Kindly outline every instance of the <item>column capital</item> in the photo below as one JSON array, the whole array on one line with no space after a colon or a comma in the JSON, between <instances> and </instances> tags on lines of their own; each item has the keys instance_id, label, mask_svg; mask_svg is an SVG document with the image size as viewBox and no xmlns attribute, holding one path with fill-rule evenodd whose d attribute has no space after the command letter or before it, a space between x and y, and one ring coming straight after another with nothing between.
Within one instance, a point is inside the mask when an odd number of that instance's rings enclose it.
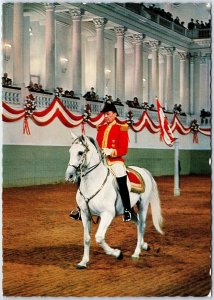
<instances>
[{"instance_id":1,"label":"column capital","mask_svg":"<svg viewBox=\"0 0 214 300\"><path fill-rule=\"evenodd\" d=\"M176 47L164 47L164 48L166 55L171 56L174 54L175 48Z\"/></svg>"},{"instance_id":2,"label":"column capital","mask_svg":"<svg viewBox=\"0 0 214 300\"><path fill-rule=\"evenodd\" d=\"M187 52L177 52L179 56L181 62L182 61L186 61L189 56Z\"/></svg>"},{"instance_id":3,"label":"column capital","mask_svg":"<svg viewBox=\"0 0 214 300\"><path fill-rule=\"evenodd\" d=\"M205 55L202 56L202 55L198 57L198 60L200 64L206 64L207 62L207 56Z\"/></svg>"},{"instance_id":4,"label":"column capital","mask_svg":"<svg viewBox=\"0 0 214 300\"><path fill-rule=\"evenodd\" d=\"M81 20L81 17L83 13L81 9L80 8L76 8L74 9L70 9L69 11L71 16L73 20Z\"/></svg>"},{"instance_id":5,"label":"column capital","mask_svg":"<svg viewBox=\"0 0 214 300\"><path fill-rule=\"evenodd\" d=\"M123 36L124 38L125 32L127 29L126 27L122 26L115 26L114 29L117 37L118 36Z\"/></svg>"},{"instance_id":6,"label":"column capital","mask_svg":"<svg viewBox=\"0 0 214 300\"><path fill-rule=\"evenodd\" d=\"M93 18L93 22L95 26L96 29L103 28L107 22L107 19L103 17L95 17L97 18Z\"/></svg>"},{"instance_id":7,"label":"column capital","mask_svg":"<svg viewBox=\"0 0 214 300\"><path fill-rule=\"evenodd\" d=\"M161 43L160 41L149 41L149 44L152 50L152 51L157 50L158 50Z\"/></svg>"},{"instance_id":8,"label":"column capital","mask_svg":"<svg viewBox=\"0 0 214 300\"><path fill-rule=\"evenodd\" d=\"M138 34L133 34L133 40L134 44L142 44L143 40L144 39L146 35L141 33L136 33Z\"/></svg>"}]
</instances>

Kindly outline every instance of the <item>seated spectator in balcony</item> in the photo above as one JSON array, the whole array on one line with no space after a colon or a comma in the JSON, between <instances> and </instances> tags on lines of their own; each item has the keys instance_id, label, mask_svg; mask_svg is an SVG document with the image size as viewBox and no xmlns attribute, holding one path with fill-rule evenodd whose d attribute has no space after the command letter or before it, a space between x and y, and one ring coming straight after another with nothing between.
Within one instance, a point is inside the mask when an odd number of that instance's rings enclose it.
<instances>
[{"instance_id":1,"label":"seated spectator in balcony","mask_svg":"<svg viewBox=\"0 0 214 300\"><path fill-rule=\"evenodd\" d=\"M190 30L195 29L195 26L194 19L191 19L191 22L188 23L188 29Z\"/></svg>"},{"instance_id":2,"label":"seated spectator in balcony","mask_svg":"<svg viewBox=\"0 0 214 300\"><path fill-rule=\"evenodd\" d=\"M6 73L4 73L4 76L2 78L2 85L5 86L11 86L12 85L12 81L9 77L8 79L8 74Z\"/></svg>"},{"instance_id":3,"label":"seated spectator in balcony","mask_svg":"<svg viewBox=\"0 0 214 300\"><path fill-rule=\"evenodd\" d=\"M32 81L30 81L28 86L27 87L29 91L34 91L33 86L34 88L34 85Z\"/></svg>"},{"instance_id":4,"label":"seated spectator in balcony","mask_svg":"<svg viewBox=\"0 0 214 300\"><path fill-rule=\"evenodd\" d=\"M44 90L41 84L39 85L38 86L38 92L44 93Z\"/></svg>"},{"instance_id":5,"label":"seated spectator in balcony","mask_svg":"<svg viewBox=\"0 0 214 300\"><path fill-rule=\"evenodd\" d=\"M93 87L91 87L91 90L87 92L86 93L83 97L89 100L95 100L96 93L95 92Z\"/></svg>"},{"instance_id":6,"label":"seated spectator in balcony","mask_svg":"<svg viewBox=\"0 0 214 300\"><path fill-rule=\"evenodd\" d=\"M114 101L112 102L116 105L123 105L120 99L118 98Z\"/></svg>"},{"instance_id":7,"label":"seated spectator in balcony","mask_svg":"<svg viewBox=\"0 0 214 300\"><path fill-rule=\"evenodd\" d=\"M112 102L113 104L113 100L112 95L108 95L107 103L108 102Z\"/></svg>"},{"instance_id":8,"label":"seated spectator in balcony","mask_svg":"<svg viewBox=\"0 0 214 300\"><path fill-rule=\"evenodd\" d=\"M173 110L174 113L176 114L180 114L182 110L182 106L180 103L179 105L175 104Z\"/></svg>"},{"instance_id":9,"label":"seated spectator in balcony","mask_svg":"<svg viewBox=\"0 0 214 300\"><path fill-rule=\"evenodd\" d=\"M71 97L72 99L75 95L74 94L74 91L72 90L70 90L69 94Z\"/></svg>"},{"instance_id":10,"label":"seated spectator in balcony","mask_svg":"<svg viewBox=\"0 0 214 300\"><path fill-rule=\"evenodd\" d=\"M66 97L71 97L71 95L69 91L67 90L65 90L63 96Z\"/></svg>"},{"instance_id":11,"label":"seated spectator in balcony","mask_svg":"<svg viewBox=\"0 0 214 300\"><path fill-rule=\"evenodd\" d=\"M180 23L181 26L185 28L184 24L186 23L183 21Z\"/></svg>"},{"instance_id":12,"label":"seated spectator in balcony","mask_svg":"<svg viewBox=\"0 0 214 300\"><path fill-rule=\"evenodd\" d=\"M140 105L137 97L134 97L133 100L133 106L136 107L140 107Z\"/></svg>"},{"instance_id":13,"label":"seated spectator in balcony","mask_svg":"<svg viewBox=\"0 0 214 300\"><path fill-rule=\"evenodd\" d=\"M142 104L142 108L146 110L150 109L149 108L149 106L148 102L144 101Z\"/></svg>"},{"instance_id":14,"label":"seated spectator in balcony","mask_svg":"<svg viewBox=\"0 0 214 300\"><path fill-rule=\"evenodd\" d=\"M151 104L149 108L149 110L155 110L155 108L154 104Z\"/></svg>"},{"instance_id":15,"label":"seated spectator in balcony","mask_svg":"<svg viewBox=\"0 0 214 300\"><path fill-rule=\"evenodd\" d=\"M33 89L35 92L39 91L39 87L38 83L34 83L33 88Z\"/></svg>"}]
</instances>

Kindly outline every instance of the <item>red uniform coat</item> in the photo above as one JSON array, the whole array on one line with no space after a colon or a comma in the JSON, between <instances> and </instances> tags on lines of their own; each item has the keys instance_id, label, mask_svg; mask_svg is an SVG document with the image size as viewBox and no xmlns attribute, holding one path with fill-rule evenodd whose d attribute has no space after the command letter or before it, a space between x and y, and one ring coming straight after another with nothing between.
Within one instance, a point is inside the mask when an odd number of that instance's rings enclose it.
<instances>
[{"instance_id":1,"label":"red uniform coat","mask_svg":"<svg viewBox=\"0 0 214 300\"><path fill-rule=\"evenodd\" d=\"M116 162L119 162L124 163L124 159L122 156L126 155L128 151L128 144L129 140L128 135L128 125L126 124L124 125L118 124L115 119L112 123L100 125L96 128L98 129L97 136L97 140L98 144L101 149L105 148L109 148L114 149L113 153L109 156L107 158L107 163L110 165Z\"/></svg>"}]
</instances>

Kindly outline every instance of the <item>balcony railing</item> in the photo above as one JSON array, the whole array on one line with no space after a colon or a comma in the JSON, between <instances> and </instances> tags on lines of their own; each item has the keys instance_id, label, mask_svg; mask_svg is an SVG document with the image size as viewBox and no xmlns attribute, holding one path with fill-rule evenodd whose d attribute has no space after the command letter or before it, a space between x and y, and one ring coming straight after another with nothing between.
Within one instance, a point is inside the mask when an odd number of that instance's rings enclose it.
<instances>
[{"instance_id":1,"label":"balcony railing","mask_svg":"<svg viewBox=\"0 0 214 300\"><path fill-rule=\"evenodd\" d=\"M192 39L203 38L211 38L211 28L201 29L197 29L189 30L181 25L177 24L173 21L167 19L140 4L135 3L131 3L119 4L118 2L118 5L122 6L131 11L137 14L142 15L143 15L145 11L149 14L149 19L161 25L178 33L186 36Z\"/></svg>"},{"instance_id":2,"label":"balcony railing","mask_svg":"<svg viewBox=\"0 0 214 300\"><path fill-rule=\"evenodd\" d=\"M98 115L103 107L103 101L99 101L95 100L91 101L86 99L82 97L80 99L61 97L60 98L63 104L67 109L75 113L83 114L84 110L86 104L90 104L92 116ZM11 106L17 109L24 108L24 99L22 98L21 89L15 89L11 87L7 87L2 89L2 100ZM136 121L140 119L145 109L140 108L130 107L126 104L122 105L116 105L117 110L119 115L119 119L123 120L127 118L128 111L132 111L133 115L133 121ZM54 98L54 94L36 93L34 92L32 93L36 100L36 110L40 111L48 107L51 103ZM201 127L206 127L211 125L211 117L207 118L202 122L200 116L192 116L188 115L184 116L178 114L177 116L181 123L185 126L190 126L191 120L197 119ZM158 123L158 118L157 111L147 110L149 116L153 122ZM164 112L170 123L175 115L172 112Z\"/></svg>"}]
</instances>

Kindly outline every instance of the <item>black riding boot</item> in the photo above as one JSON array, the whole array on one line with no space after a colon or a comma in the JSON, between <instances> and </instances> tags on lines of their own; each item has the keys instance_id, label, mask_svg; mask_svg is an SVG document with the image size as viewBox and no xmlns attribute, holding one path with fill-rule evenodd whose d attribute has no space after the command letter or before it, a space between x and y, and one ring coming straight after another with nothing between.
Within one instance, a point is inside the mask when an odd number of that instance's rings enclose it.
<instances>
[{"instance_id":1,"label":"black riding boot","mask_svg":"<svg viewBox=\"0 0 214 300\"><path fill-rule=\"evenodd\" d=\"M131 209L129 193L127 185L127 176L122 176L124 177L117 177L117 182L118 184L121 197L124 208L124 216L123 221L126 222L131 221Z\"/></svg>"},{"instance_id":2,"label":"black riding boot","mask_svg":"<svg viewBox=\"0 0 214 300\"><path fill-rule=\"evenodd\" d=\"M80 209L78 206L76 209L70 212L69 217L72 219L77 220L81 220L81 214ZM81 181L80 177L78 177L77 181L77 185L79 188L80 184L80 180Z\"/></svg>"}]
</instances>

